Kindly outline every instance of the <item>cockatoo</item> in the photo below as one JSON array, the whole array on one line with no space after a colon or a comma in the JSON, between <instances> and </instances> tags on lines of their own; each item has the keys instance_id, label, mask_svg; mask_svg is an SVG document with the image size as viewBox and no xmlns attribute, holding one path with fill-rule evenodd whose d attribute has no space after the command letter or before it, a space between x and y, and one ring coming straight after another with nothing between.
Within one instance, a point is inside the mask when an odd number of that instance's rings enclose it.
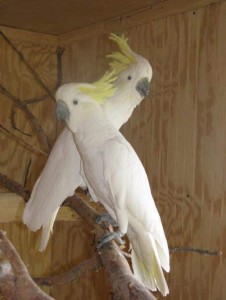
<instances>
[{"instance_id":1,"label":"cockatoo","mask_svg":"<svg viewBox=\"0 0 226 300\"><path fill-rule=\"evenodd\" d=\"M66 127L59 136L51 152L47 162L40 176L35 184L30 198L25 208L23 216L23 221L31 231L36 231L42 227L42 232L39 250L42 251L46 248L55 219L60 206L67 197L73 195L76 188L80 187L87 188L81 175L81 164L80 157L73 140L73 136L69 129ZM144 98L148 94L149 86L152 76L152 67L146 59L132 51L128 45L127 40L122 36L120 37L112 33L109 38L114 41L118 46L120 50L109 55L110 60L110 75L104 77L93 85L103 90L101 96L102 102L101 106L107 117L118 130L130 117L134 109ZM103 93L109 81L114 81L114 89L107 93ZM98 102L100 99L100 95L98 95Z\"/></svg>"},{"instance_id":2,"label":"cockatoo","mask_svg":"<svg viewBox=\"0 0 226 300\"><path fill-rule=\"evenodd\" d=\"M75 143L81 158L84 175L84 180L91 192L104 206L113 219L117 222L119 229L117 232L109 234L102 239L101 245L111 237L121 241L121 237L127 233L132 249L132 264L135 277L153 291L159 290L165 296L169 292L162 268L169 273L169 252L167 242L159 214L155 205L151 192L147 176L143 166L135 151L132 147L106 116L103 110L97 102L90 97L91 93L94 89L93 85L73 84L66 84L59 88L56 94L58 116L67 122L68 126L73 133Z\"/></svg>"}]
</instances>

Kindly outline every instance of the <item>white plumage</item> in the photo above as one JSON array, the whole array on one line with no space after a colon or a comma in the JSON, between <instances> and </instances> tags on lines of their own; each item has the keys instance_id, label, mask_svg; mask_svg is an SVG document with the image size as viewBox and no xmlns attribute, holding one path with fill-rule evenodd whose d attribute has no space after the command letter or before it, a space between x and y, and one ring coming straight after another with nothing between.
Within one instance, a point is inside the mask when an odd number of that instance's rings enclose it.
<instances>
[{"instance_id":1,"label":"white plumage","mask_svg":"<svg viewBox=\"0 0 226 300\"><path fill-rule=\"evenodd\" d=\"M23 216L23 222L27 225L30 230L35 231L42 227L42 235L39 250L42 251L46 248L48 241L59 207L67 197L73 195L76 188L85 186L84 182L81 176L81 166L80 156L74 143L72 134L68 128L65 128L58 138L53 148L46 164L42 172L33 189L32 194L25 208ZM111 68L115 73L117 78L113 85L118 88L115 94L107 99L101 106L110 121L118 129L129 119L136 106L140 104L144 97L136 88L139 81L145 78L148 85L152 77L152 69L149 63L146 59L135 53L130 49L124 37L118 37L112 34L111 37L118 45L121 51L112 54ZM118 59L118 53L121 53Z\"/></svg>"},{"instance_id":2,"label":"white plumage","mask_svg":"<svg viewBox=\"0 0 226 300\"><path fill-rule=\"evenodd\" d=\"M120 236L127 233L132 246L132 260L134 275L149 288L154 291L159 289L163 295L167 295L169 291L164 276L162 268L169 272L169 254L168 247L162 224L151 193L147 176L143 166L133 148L105 116L100 106L89 97L79 91L80 84L69 84L61 87L58 91L56 95L60 107L64 108L68 113L68 117L64 118L74 134L74 139L82 160L84 175L88 185L92 190L98 200L104 205L106 209L117 222L119 226ZM76 105L73 104L73 99L76 99Z\"/></svg>"}]
</instances>

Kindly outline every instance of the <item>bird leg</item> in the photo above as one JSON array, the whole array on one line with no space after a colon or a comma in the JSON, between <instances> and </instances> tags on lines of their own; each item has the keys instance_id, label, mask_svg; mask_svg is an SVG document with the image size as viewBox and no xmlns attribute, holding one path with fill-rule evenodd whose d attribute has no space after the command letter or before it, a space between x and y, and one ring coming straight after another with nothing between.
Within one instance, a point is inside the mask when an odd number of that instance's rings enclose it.
<instances>
[{"instance_id":1,"label":"bird leg","mask_svg":"<svg viewBox=\"0 0 226 300\"><path fill-rule=\"evenodd\" d=\"M100 225L104 222L107 222L113 226L111 227L116 227L118 226L117 221L113 218L112 217L110 214L106 213L102 214L101 214L96 218L96 222L99 226Z\"/></svg>"},{"instance_id":2,"label":"bird leg","mask_svg":"<svg viewBox=\"0 0 226 300\"><path fill-rule=\"evenodd\" d=\"M121 237L125 236L119 231L115 231L117 232L111 232L106 234L102 236L98 242L97 246L96 247L97 251L98 250L104 245L108 242L114 240L120 245L124 245L125 243L126 242L121 239Z\"/></svg>"}]
</instances>

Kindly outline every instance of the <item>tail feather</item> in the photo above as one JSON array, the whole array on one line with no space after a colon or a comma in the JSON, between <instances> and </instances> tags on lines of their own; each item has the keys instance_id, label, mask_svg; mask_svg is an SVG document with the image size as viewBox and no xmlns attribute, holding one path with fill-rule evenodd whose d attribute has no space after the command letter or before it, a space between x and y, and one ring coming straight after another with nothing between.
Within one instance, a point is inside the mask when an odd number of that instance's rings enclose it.
<instances>
[{"instance_id":1,"label":"tail feather","mask_svg":"<svg viewBox=\"0 0 226 300\"><path fill-rule=\"evenodd\" d=\"M166 256L166 253L159 244L157 241L156 244L157 251L161 265L164 270L168 273L170 271L169 260L169 253L168 251Z\"/></svg>"},{"instance_id":2,"label":"tail feather","mask_svg":"<svg viewBox=\"0 0 226 300\"><path fill-rule=\"evenodd\" d=\"M41 252L45 250L47 246L50 236L51 232L52 234L54 222L56 218L59 208L57 208L50 218L47 223L42 226L41 238L40 239L39 251Z\"/></svg>"},{"instance_id":3,"label":"tail feather","mask_svg":"<svg viewBox=\"0 0 226 300\"><path fill-rule=\"evenodd\" d=\"M166 259L167 255L164 255L162 249L151 235L148 232L148 239L146 235L144 236L137 235L131 239L129 235L130 241L132 245L132 265L135 277L151 290L156 291L157 289L161 292L164 297L169 293L169 291L164 275L162 268L169 270L169 261L168 264Z\"/></svg>"},{"instance_id":4,"label":"tail feather","mask_svg":"<svg viewBox=\"0 0 226 300\"><path fill-rule=\"evenodd\" d=\"M28 228L32 231L37 231L40 227L41 226L37 226L33 221L32 207L35 195L36 195L37 188L38 188L41 177L41 175L36 182L33 188L31 196L29 200L26 204L22 218L23 223L28 226Z\"/></svg>"}]
</instances>

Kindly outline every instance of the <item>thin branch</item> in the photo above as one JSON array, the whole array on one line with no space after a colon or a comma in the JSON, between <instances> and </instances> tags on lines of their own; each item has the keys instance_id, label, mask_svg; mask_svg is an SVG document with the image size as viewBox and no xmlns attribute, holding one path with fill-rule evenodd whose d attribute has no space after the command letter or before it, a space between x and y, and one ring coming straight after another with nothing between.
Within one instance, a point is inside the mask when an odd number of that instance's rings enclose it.
<instances>
[{"instance_id":1,"label":"thin branch","mask_svg":"<svg viewBox=\"0 0 226 300\"><path fill-rule=\"evenodd\" d=\"M103 266L99 257L95 254L94 256L87 260L81 263L77 266L73 268L69 271L65 273L45 278L39 277L41 278L33 278L34 281L39 285L46 286L59 285L67 283L74 281L77 281L78 279L92 271L97 271L103 268Z\"/></svg>"},{"instance_id":2,"label":"thin branch","mask_svg":"<svg viewBox=\"0 0 226 300\"><path fill-rule=\"evenodd\" d=\"M16 126L15 117L16 112L15 111L14 107L13 106L10 116L10 123L12 128L17 131L26 136L31 137L33 136L29 133L27 133L21 130Z\"/></svg>"},{"instance_id":3,"label":"thin branch","mask_svg":"<svg viewBox=\"0 0 226 300\"><path fill-rule=\"evenodd\" d=\"M3 184L6 188L22 197L26 200L28 200L30 196L30 191L26 190L22 185L15 181L9 178L5 175L1 173L0 174L0 183Z\"/></svg>"},{"instance_id":4,"label":"thin branch","mask_svg":"<svg viewBox=\"0 0 226 300\"><path fill-rule=\"evenodd\" d=\"M43 155L47 157L48 155L47 153L29 144L25 141L17 136L13 133L8 130L10 129L8 129L0 123L0 131L4 133L4 134L17 141L17 142L31 151L37 154L39 154Z\"/></svg>"},{"instance_id":5,"label":"thin branch","mask_svg":"<svg viewBox=\"0 0 226 300\"><path fill-rule=\"evenodd\" d=\"M36 72L30 65L27 61L24 56L15 46L0 29L0 34L7 43L7 44L11 46L11 47L17 54L26 67L27 67L33 76L40 85L44 89L54 102L55 102L55 99L51 92L45 84L40 77Z\"/></svg>"},{"instance_id":6,"label":"thin branch","mask_svg":"<svg viewBox=\"0 0 226 300\"><path fill-rule=\"evenodd\" d=\"M218 256L222 255L222 252L220 251L212 251L205 249L196 248L188 246L186 247L171 247L170 249L170 253L188 252L192 252L202 254L200 255L205 255Z\"/></svg>"},{"instance_id":7,"label":"thin branch","mask_svg":"<svg viewBox=\"0 0 226 300\"><path fill-rule=\"evenodd\" d=\"M4 299L13 300L53 300L53 298L44 293L34 282L31 278L24 264L21 259L16 250L11 243L6 237L4 232L0 230L0 291L4 297Z\"/></svg>"},{"instance_id":8,"label":"thin branch","mask_svg":"<svg viewBox=\"0 0 226 300\"><path fill-rule=\"evenodd\" d=\"M10 99L11 99L16 106L22 110L32 125L37 135L45 147L45 150L49 153L51 148L50 143L48 137L44 131L36 118L28 108L27 106L20 101L20 99L10 93L5 87L0 84L0 92L2 93Z\"/></svg>"},{"instance_id":9,"label":"thin branch","mask_svg":"<svg viewBox=\"0 0 226 300\"><path fill-rule=\"evenodd\" d=\"M56 52L57 54L57 87L56 85L57 89L62 83L62 57L65 50L63 47L58 47Z\"/></svg>"},{"instance_id":10,"label":"thin branch","mask_svg":"<svg viewBox=\"0 0 226 300\"><path fill-rule=\"evenodd\" d=\"M32 158L30 158L25 171L24 180L23 187L26 188L27 181L29 174L32 160L30 159Z\"/></svg>"},{"instance_id":11,"label":"thin branch","mask_svg":"<svg viewBox=\"0 0 226 300\"><path fill-rule=\"evenodd\" d=\"M62 81L62 56L64 52L64 48L60 47L58 47L56 52L57 54L57 82L55 86L51 92L53 94L56 92L57 88L61 85ZM23 100L23 103L28 105L31 104L38 103L44 100L46 100L49 96L50 95L46 94L41 96L40 97Z\"/></svg>"}]
</instances>

